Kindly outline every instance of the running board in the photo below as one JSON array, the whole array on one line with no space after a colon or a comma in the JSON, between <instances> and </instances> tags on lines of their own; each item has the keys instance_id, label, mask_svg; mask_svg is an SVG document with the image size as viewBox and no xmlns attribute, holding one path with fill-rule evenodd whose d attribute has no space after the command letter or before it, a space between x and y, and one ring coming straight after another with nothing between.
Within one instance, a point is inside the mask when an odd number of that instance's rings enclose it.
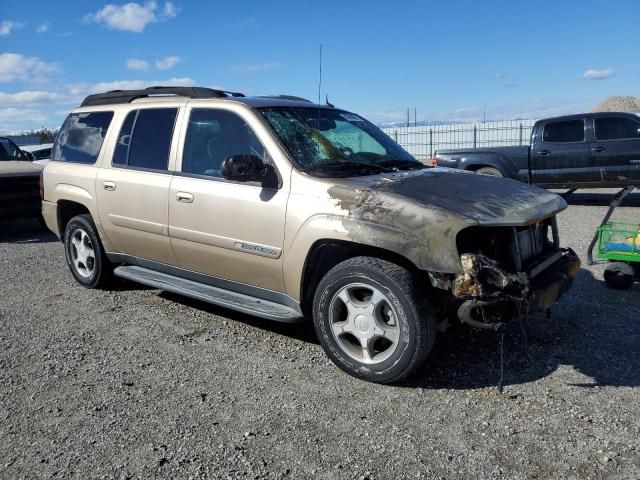
<instances>
[{"instance_id":1,"label":"running board","mask_svg":"<svg viewBox=\"0 0 640 480\"><path fill-rule=\"evenodd\" d=\"M288 323L296 323L302 318L301 314L293 308L285 305L212 286L137 266L119 266L114 270L114 274L119 277L153 287L162 290L181 295L240 312L270 320Z\"/></svg>"}]
</instances>

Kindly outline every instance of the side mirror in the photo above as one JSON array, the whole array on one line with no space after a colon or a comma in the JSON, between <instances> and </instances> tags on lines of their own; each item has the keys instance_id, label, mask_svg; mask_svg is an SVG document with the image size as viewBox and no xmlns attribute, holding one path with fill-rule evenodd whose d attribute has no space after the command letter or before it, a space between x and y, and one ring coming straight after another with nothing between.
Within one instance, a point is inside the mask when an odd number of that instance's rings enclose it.
<instances>
[{"instance_id":1,"label":"side mirror","mask_svg":"<svg viewBox=\"0 0 640 480\"><path fill-rule=\"evenodd\" d=\"M221 173L224 179L242 182L253 181L260 181L266 176L267 170L266 165L260 157L253 155L233 155L224 160L221 167Z\"/></svg>"}]
</instances>

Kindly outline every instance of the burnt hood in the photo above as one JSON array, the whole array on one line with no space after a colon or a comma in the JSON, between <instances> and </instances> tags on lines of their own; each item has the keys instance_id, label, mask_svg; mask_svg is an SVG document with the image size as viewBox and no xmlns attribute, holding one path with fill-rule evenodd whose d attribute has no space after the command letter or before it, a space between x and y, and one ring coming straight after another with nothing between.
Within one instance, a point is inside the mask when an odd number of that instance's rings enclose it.
<instances>
[{"instance_id":1,"label":"burnt hood","mask_svg":"<svg viewBox=\"0 0 640 480\"><path fill-rule=\"evenodd\" d=\"M464 223L491 226L511 226L526 225L553 215L565 209L567 205L563 198L546 190L514 180L463 172L459 170L443 168L432 168L423 170L402 172L372 177L359 177L350 179L351 185L361 189L392 203L404 203L434 211L436 218L456 217Z\"/></svg>"}]
</instances>

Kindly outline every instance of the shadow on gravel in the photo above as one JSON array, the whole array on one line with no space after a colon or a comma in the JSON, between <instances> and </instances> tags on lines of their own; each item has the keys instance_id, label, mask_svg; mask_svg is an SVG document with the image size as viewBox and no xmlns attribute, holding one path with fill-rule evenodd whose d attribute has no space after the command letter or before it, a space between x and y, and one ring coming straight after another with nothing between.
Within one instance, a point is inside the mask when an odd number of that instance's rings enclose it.
<instances>
[{"instance_id":1,"label":"shadow on gravel","mask_svg":"<svg viewBox=\"0 0 640 480\"><path fill-rule=\"evenodd\" d=\"M568 385L589 388L597 386L640 386L640 317L640 284L627 291L610 290L601 279L597 279L587 270L582 268L574 287L556 308L550 321L542 315L530 317L527 325L524 321L511 323L504 331L504 385L515 385L534 381L552 374L561 365L571 366L586 377L583 382ZM455 326L447 334L439 336L432 354L420 373L405 385L412 388L439 389L466 389L498 386L500 377L500 333L480 331Z\"/></svg>"},{"instance_id":2,"label":"shadow on gravel","mask_svg":"<svg viewBox=\"0 0 640 480\"><path fill-rule=\"evenodd\" d=\"M581 193L579 189L578 191L565 198L565 199L569 205L596 206L603 206L608 207L611 201L613 196L618 190L613 190L608 193L603 192L599 193L587 192ZM636 191L625 198L621 206L626 207L640 207L640 186Z\"/></svg>"},{"instance_id":3,"label":"shadow on gravel","mask_svg":"<svg viewBox=\"0 0 640 480\"><path fill-rule=\"evenodd\" d=\"M309 343L318 344L311 322L304 321L292 324L276 322L241 313L186 297L168 292L162 291L159 296L179 304L207 312L222 318L229 319L240 322L252 327L282 335Z\"/></svg>"},{"instance_id":4,"label":"shadow on gravel","mask_svg":"<svg viewBox=\"0 0 640 480\"><path fill-rule=\"evenodd\" d=\"M516 385L535 381L553 374L561 365L570 366L585 376L584 381L566 385L588 388L599 386L640 386L640 317L640 283L627 291L610 290L601 279L594 278L590 271L582 268L573 288L554 310L552 318L548 319L543 315L532 316L525 322L514 321L504 329L504 386ZM460 389L497 387L500 380L500 333L476 330L455 324L447 333L439 335L432 353L422 370L402 386L411 388L438 389ZM243 323L249 326L310 343L318 344L311 322L284 324L261 319L163 291L160 296L170 301Z\"/></svg>"},{"instance_id":5,"label":"shadow on gravel","mask_svg":"<svg viewBox=\"0 0 640 480\"><path fill-rule=\"evenodd\" d=\"M41 225L38 220L4 220L0 222L0 243L46 243L58 241L57 237L50 231Z\"/></svg>"}]
</instances>

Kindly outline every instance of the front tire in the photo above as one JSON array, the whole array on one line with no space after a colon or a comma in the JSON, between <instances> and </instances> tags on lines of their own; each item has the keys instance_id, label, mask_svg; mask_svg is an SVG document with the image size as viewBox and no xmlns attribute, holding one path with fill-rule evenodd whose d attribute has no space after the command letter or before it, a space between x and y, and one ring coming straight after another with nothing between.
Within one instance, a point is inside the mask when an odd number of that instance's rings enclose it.
<instances>
[{"instance_id":1,"label":"front tire","mask_svg":"<svg viewBox=\"0 0 640 480\"><path fill-rule=\"evenodd\" d=\"M95 225L90 215L84 214L73 217L68 223L65 229L64 236L65 255L67 263L75 279L82 285L88 288L101 288L107 285L112 277L112 267L106 256Z\"/></svg>"},{"instance_id":2,"label":"front tire","mask_svg":"<svg viewBox=\"0 0 640 480\"><path fill-rule=\"evenodd\" d=\"M380 383L397 383L416 371L425 361L433 346L436 334L436 323L432 310L424 297L425 289L417 285L414 276L406 269L396 264L374 257L355 257L338 264L323 277L315 293L313 305L313 322L319 340L328 357L340 368L351 375L369 381Z\"/></svg>"}]
</instances>

